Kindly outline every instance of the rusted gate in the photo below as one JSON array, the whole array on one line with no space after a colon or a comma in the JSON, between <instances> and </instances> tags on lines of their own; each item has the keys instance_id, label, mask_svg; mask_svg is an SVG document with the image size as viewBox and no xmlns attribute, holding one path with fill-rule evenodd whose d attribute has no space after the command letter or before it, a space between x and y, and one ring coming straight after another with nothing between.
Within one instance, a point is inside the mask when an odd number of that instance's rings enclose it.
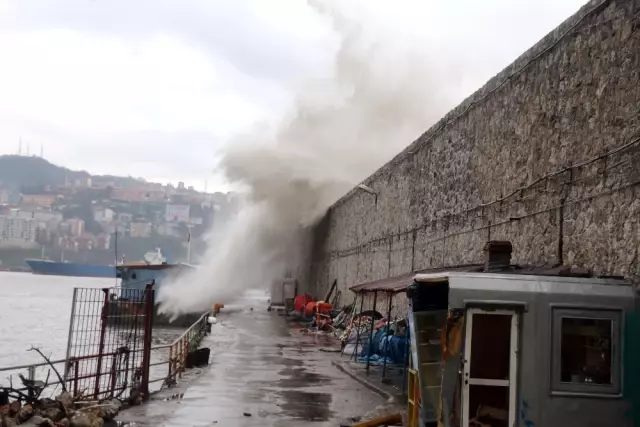
<instances>
[{"instance_id":1,"label":"rusted gate","mask_svg":"<svg viewBox=\"0 0 640 427\"><path fill-rule=\"evenodd\" d=\"M74 288L66 359L65 378L68 388L78 400L96 400L113 397L129 397L130 393L140 393L144 397L148 396L149 373L154 299L153 284L148 284L145 289L97 288Z\"/></svg>"}]
</instances>

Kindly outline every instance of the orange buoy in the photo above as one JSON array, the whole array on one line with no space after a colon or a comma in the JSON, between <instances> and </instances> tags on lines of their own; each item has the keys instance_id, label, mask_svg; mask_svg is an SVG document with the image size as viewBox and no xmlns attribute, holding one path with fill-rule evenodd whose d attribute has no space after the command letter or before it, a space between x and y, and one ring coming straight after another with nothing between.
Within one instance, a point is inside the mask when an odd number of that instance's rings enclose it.
<instances>
[{"instance_id":1,"label":"orange buoy","mask_svg":"<svg viewBox=\"0 0 640 427\"><path fill-rule=\"evenodd\" d=\"M224 308L224 304L216 303L213 307L213 312L214 316L218 314L219 313L221 308Z\"/></svg>"},{"instance_id":2,"label":"orange buoy","mask_svg":"<svg viewBox=\"0 0 640 427\"><path fill-rule=\"evenodd\" d=\"M305 317L311 317L314 315L316 308L317 303L312 301L306 304L304 312Z\"/></svg>"},{"instance_id":3,"label":"orange buoy","mask_svg":"<svg viewBox=\"0 0 640 427\"><path fill-rule=\"evenodd\" d=\"M325 302L318 302L317 305L317 309L318 313L324 314L326 315L330 314L331 311L333 307L333 305L329 303Z\"/></svg>"}]
</instances>

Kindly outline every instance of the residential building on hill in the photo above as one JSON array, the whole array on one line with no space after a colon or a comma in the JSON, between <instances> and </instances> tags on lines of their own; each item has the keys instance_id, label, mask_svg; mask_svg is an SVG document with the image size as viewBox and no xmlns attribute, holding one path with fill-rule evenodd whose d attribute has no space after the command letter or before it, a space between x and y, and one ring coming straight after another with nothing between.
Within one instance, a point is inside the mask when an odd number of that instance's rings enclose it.
<instances>
[{"instance_id":1,"label":"residential building on hill","mask_svg":"<svg viewBox=\"0 0 640 427\"><path fill-rule=\"evenodd\" d=\"M57 194L23 194L22 197L21 204L26 206L30 206L46 208L51 208L57 200L58 197Z\"/></svg>"},{"instance_id":2,"label":"residential building on hill","mask_svg":"<svg viewBox=\"0 0 640 427\"><path fill-rule=\"evenodd\" d=\"M166 206L165 221L169 222L178 223L182 222L187 223L189 222L190 212L190 205L176 204L169 204Z\"/></svg>"},{"instance_id":3,"label":"residential building on hill","mask_svg":"<svg viewBox=\"0 0 640 427\"><path fill-rule=\"evenodd\" d=\"M11 209L8 215L0 215L0 245L6 247L11 247L15 246L20 247L29 247L34 245L36 240L36 233L37 225L35 219L22 217L18 209Z\"/></svg>"}]
</instances>

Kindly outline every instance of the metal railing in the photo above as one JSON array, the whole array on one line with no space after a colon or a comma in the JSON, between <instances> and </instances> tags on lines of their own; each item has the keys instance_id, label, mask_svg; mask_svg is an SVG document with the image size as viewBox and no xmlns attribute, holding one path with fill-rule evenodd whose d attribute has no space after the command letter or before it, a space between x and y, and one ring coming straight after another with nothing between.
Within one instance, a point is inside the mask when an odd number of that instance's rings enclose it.
<instances>
[{"instance_id":1,"label":"metal railing","mask_svg":"<svg viewBox=\"0 0 640 427\"><path fill-rule=\"evenodd\" d=\"M121 397L125 391L138 388L146 378L142 374L143 367L128 362L135 359L134 353L142 353L145 349L141 348L133 350L87 355L0 368L0 372L16 376L27 370L26 379L32 382L40 381L44 391L48 391L52 396L64 383L64 387L77 400L93 401L103 398ZM177 338L169 344L151 346L148 382L141 387L152 392L174 385L186 369L187 355L197 349L210 328L208 321L209 313L205 313ZM108 381L108 392L96 396L91 390L82 389L83 382L89 379L97 382ZM110 366L86 373L79 369L81 363L97 366L99 360L111 357L112 362ZM0 381L0 388L10 388L21 393L29 393L29 388L21 384L15 384L21 380ZM153 390L148 385L161 383L160 388ZM36 370L50 367L46 374ZM67 372L67 378L63 377Z\"/></svg>"},{"instance_id":2,"label":"metal railing","mask_svg":"<svg viewBox=\"0 0 640 427\"><path fill-rule=\"evenodd\" d=\"M205 313L169 346L169 361L167 381L175 381L176 375L181 378L186 366L187 355L192 351L196 350L204 337L210 329L208 321L209 313Z\"/></svg>"}]
</instances>

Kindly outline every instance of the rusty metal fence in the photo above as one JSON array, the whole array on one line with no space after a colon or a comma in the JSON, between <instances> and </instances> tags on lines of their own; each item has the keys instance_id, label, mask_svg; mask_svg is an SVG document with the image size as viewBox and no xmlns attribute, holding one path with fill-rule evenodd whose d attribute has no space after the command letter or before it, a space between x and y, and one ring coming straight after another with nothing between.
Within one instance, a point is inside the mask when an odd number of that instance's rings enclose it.
<instances>
[{"instance_id":1,"label":"rusty metal fence","mask_svg":"<svg viewBox=\"0 0 640 427\"><path fill-rule=\"evenodd\" d=\"M153 282L144 289L96 288L74 288L66 358L10 367L0 367L1 375L18 376L25 372L30 381L39 381L51 395L65 388L79 401L93 401L114 397L125 399L137 393L143 398L162 388L174 385L188 367L188 355L197 348L210 330L208 319L210 313L203 313L199 319L177 337L173 339L180 331L172 330L168 344L152 345L154 302ZM161 330L163 340L167 340L166 330ZM15 385L16 390L26 390Z\"/></svg>"},{"instance_id":2,"label":"rusty metal fence","mask_svg":"<svg viewBox=\"0 0 640 427\"><path fill-rule=\"evenodd\" d=\"M196 350L209 329L208 318L210 313L205 313L179 337L169 346L168 373L167 380L170 384L174 383L176 376L180 379L186 368L187 356L190 352Z\"/></svg>"},{"instance_id":3,"label":"rusty metal fence","mask_svg":"<svg viewBox=\"0 0 640 427\"><path fill-rule=\"evenodd\" d=\"M104 288L74 288L64 380L71 385L72 394L80 399L97 400L109 397L119 397L127 390L136 391L146 396L148 391L152 326L154 301L154 292L152 284L143 289Z\"/></svg>"}]
</instances>

